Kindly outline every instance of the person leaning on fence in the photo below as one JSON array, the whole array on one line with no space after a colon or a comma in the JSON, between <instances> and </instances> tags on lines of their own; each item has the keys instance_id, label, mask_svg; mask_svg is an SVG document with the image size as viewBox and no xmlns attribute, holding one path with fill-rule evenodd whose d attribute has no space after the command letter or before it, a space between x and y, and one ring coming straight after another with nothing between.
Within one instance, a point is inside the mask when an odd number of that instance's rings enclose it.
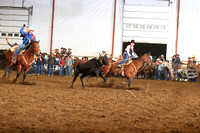
<instances>
[{"instance_id":1,"label":"person leaning on fence","mask_svg":"<svg viewBox=\"0 0 200 133\"><path fill-rule=\"evenodd\" d=\"M159 61L158 72L158 77L161 81L162 78L162 75L161 74L163 70L163 65L161 60Z\"/></svg>"},{"instance_id":2,"label":"person leaning on fence","mask_svg":"<svg viewBox=\"0 0 200 133\"><path fill-rule=\"evenodd\" d=\"M48 63L48 76L53 76L53 69L56 62L56 60L53 53L51 54L50 55L50 56L47 61Z\"/></svg>"},{"instance_id":3,"label":"person leaning on fence","mask_svg":"<svg viewBox=\"0 0 200 133\"><path fill-rule=\"evenodd\" d=\"M176 69L176 68L180 63L181 61L178 53L176 56L176 58L174 68L174 72L178 71Z\"/></svg>"},{"instance_id":4,"label":"person leaning on fence","mask_svg":"<svg viewBox=\"0 0 200 133\"><path fill-rule=\"evenodd\" d=\"M160 64L160 58L158 58L156 59L155 68L155 79L156 79L160 78L158 76L158 67Z\"/></svg>"},{"instance_id":5,"label":"person leaning on fence","mask_svg":"<svg viewBox=\"0 0 200 133\"><path fill-rule=\"evenodd\" d=\"M192 57L192 63L196 63L197 62L195 58L196 58L194 54Z\"/></svg>"},{"instance_id":6,"label":"person leaning on fence","mask_svg":"<svg viewBox=\"0 0 200 133\"><path fill-rule=\"evenodd\" d=\"M169 67L169 61L167 60L165 61L164 61L163 65L165 69L165 80L169 80L169 70L170 72Z\"/></svg>"},{"instance_id":7,"label":"person leaning on fence","mask_svg":"<svg viewBox=\"0 0 200 133\"><path fill-rule=\"evenodd\" d=\"M58 63L60 67L59 76L62 76L63 74L64 69L65 65L65 60L63 55L61 55L61 58L60 58Z\"/></svg>"}]
</instances>

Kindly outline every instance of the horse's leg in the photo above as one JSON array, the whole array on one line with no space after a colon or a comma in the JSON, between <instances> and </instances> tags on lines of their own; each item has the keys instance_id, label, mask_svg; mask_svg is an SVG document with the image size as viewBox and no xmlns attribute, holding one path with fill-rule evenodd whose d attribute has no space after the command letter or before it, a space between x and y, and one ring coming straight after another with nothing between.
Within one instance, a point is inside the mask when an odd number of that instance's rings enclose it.
<instances>
[{"instance_id":1,"label":"horse's leg","mask_svg":"<svg viewBox=\"0 0 200 133\"><path fill-rule=\"evenodd\" d=\"M17 70L17 75L15 79L12 81L15 83L20 75L21 73L21 65L18 65Z\"/></svg>"},{"instance_id":2,"label":"horse's leg","mask_svg":"<svg viewBox=\"0 0 200 133\"><path fill-rule=\"evenodd\" d=\"M76 79L79 75L79 71L78 73L77 69L73 80L71 86L72 89L73 87L73 85Z\"/></svg>"},{"instance_id":3,"label":"horse's leg","mask_svg":"<svg viewBox=\"0 0 200 133\"><path fill-rule=\"evenodd\" d=\"M82 88L85 88L83 81L83 78L87 76L88 75L84 75L84 74L80 76L80 79L82 84Z\"/></svg>"},{"instance_id":4,"label":"horse's leg","mask_svg":"<svg viewBox=\"0 0 200 133\"><path fill-rule=\"evenodd\" d=\"M5 72L3 76L3 78L5 78L7 74L7 73L9 70L9 66L8 64L5 68Z\"/></svg>"},{"instance_id":5,"label":"horse's leg","mask_svg":"<svg viewBox=\"0 0 200 133\"><path fill-rule=\"evenodd\" d=\"M23 78L23 82L24 82L28 71L32 68L29 66L28 68L24 70Z\"/></svg>"},{"instance_id":6,"label":"horse's leg","mask_svg":"<svg viewBox=\"0 0 200 133\"><path fill-rule=\"evenodd\" d=\"M132 79L130 76L128 83L128 87L130 88Z\"/></svg>"}]
</instances>

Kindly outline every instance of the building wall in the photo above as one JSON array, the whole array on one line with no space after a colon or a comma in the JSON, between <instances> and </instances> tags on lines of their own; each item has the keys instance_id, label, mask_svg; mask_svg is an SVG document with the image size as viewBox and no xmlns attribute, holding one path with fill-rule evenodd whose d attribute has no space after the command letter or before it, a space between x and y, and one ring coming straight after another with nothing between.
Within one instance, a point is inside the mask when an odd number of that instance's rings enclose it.
<instances>
[{"instance_id":1,"label":"building wall","mask_svg":"<svg viewBox=\"0 0 200 133\"><path fill-rule=\"evenodd\" d=\"M55 7L54 32L53 45L53 49L63 47L67 48L71 48L74 55L79 55L96 56L103 50L108 51L106 52L111 53L112 49L112 43L114 0L56 0ZM186 60L188 56L196 55L198 59L200 58L199 45L199 37L200 25L199 27L200 19L200 0L181 0L178 44L178 52L180 55L181 59ZM35 34L40 42L42 52L50 52L51 21L52 13L52 0L25 0L24 6L29 7L33 5L33 14L30 18L30 25L34 26L37 31ZM122 53L122 48L123 18L124 2L128 3L135 2L130 4L136 4L140 3L147 6L151 6L152 4L156 6L162 6L167 0L121 0L117 0L116 23L115 28L115 35L114 56L118 56ZM177 13L177 0L170 0L169 25L168 29L167 50L167 58L169 59L175 53L176 35L176 29L177 25L176 21ZM21 7L23 0L0 0L0 6L16 6ZM3 45L0 45L1 50Z\"/></svg>"}]
</instances>

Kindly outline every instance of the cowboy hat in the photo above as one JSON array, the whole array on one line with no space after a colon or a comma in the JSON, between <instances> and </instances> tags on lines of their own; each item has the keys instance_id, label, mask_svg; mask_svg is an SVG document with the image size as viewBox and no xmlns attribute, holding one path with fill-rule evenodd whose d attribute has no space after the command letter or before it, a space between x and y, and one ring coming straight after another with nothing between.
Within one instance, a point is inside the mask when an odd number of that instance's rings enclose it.
<instances>
[{"instance_id":1,"label":"cowboy hat","mask_svg":"<svg viewBox=\"0 0 200 133\"><path fill-rule=\"evenodd\" d=\"M34 27L30 26L30 27L25 30L31 31L34 31Z\"/></svg>"},{"instance_id":2,"label":"cowboy hat","mask_svg":"<svg viewBox=\"0 0 200 133\"><path fill-rule=\"evenodd\" d=\"M135 40L131 40L131 43L135 43Z\"/></svg>"}]
</instances>

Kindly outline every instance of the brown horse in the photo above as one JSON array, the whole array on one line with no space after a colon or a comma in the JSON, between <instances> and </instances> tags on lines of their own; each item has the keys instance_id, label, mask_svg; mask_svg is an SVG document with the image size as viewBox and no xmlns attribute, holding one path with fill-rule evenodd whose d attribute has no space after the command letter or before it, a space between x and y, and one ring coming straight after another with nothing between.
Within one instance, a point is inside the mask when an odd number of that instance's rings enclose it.
<instances>
[{"instance_id":1,"label":"brown horse","mask_svg":"<svg viewBox=\"0 0 200 133\"><path fill-rule=\"evenodd\" d=\"M148 63L152 63L151 57L150 53L146 53L148 54L145 54L139 58L134 60L132 60L132 62L126 65L125 64L124 71L124 75L123 73L122 69L120 73L118 70L118 74L122 75L123 77L123 74L128 80L128 82L124 84L128 85L129 89L130 88L132 79L133 79L139 70L143 69L145 64Z\"/></svg>"},{"instance_id":2,"label":"brown horse","mask_svg":"<svg viewBox=\"0 0 200 133\"><path fill-rule=\"evenodd\" d=\"M118 64L123 60L118 60L116 61L112 59L112 57L111 57L109 58L108 59L109 65L105 66L107 65L102 66L103 76L106 77L104 76L108 77L112 77L116 75L117 73L116 74Z\"/></svg>"},{"instance_id":3,"label":"brown horse","mask_svg":"<svg viewBox=\"0 0 200 133\"><path fill-rule=\"evenodd\" d=\"M16 82L22 71L21 71L22 69L24 73L23 74L23 82L25 81L26 75L28 71L29 71L32 66L32 65L34 58L34 54L37 55L39 55L40 51L39 40L38 42L34 41L31 41L30 43L30 47L27 51L23 52L19 51L21 52L16 56L16 63L13 65L11 65L11 61L14 54L14 52L13 52L9 49L8 51L7 49L6 56L6 60L5 65L6 69L7 69L7 66L13 67L17 67L17 75L15 79L14 78L13 82ZM5 73L4 77L6 77L6 72ZM6 70L4 70L6 71L8 71Z\"/></svg>"}]
</instances>

